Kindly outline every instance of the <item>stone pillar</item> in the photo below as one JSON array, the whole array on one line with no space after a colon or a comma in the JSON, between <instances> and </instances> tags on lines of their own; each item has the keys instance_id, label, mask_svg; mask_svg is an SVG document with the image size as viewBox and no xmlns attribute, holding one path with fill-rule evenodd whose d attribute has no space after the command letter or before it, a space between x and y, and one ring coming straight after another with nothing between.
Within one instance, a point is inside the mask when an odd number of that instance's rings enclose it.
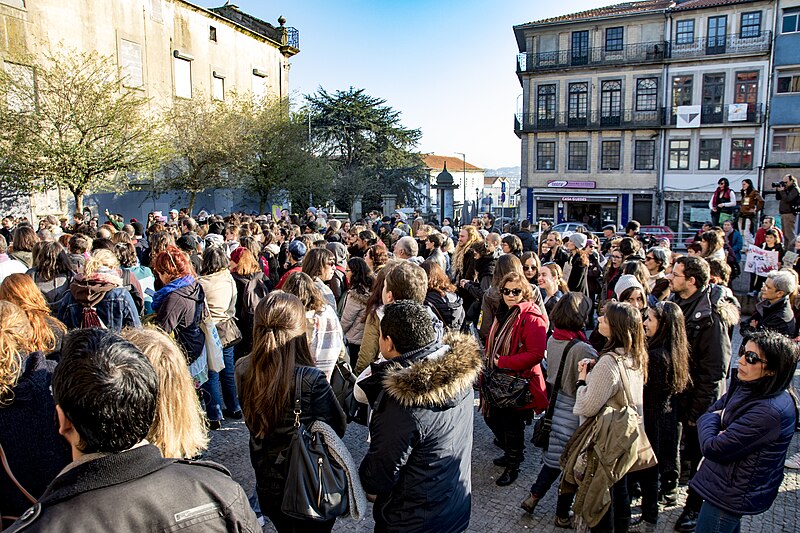
<instances>
[{"instance_id":1,"label":"stone pillar","mask_svg":"<svg viewBox=\"0 0 800 533\"><path fill-rule=\"evenodd\" d=\"M382 194L383 204L383 215L389 215L394 212L397 208L397 196L392 194Z\"/></svg>"},{"instance_id":2,"label":"stone pillar","mask_svg":"<svg viewBox=\"0 0 800 533\"><path fill-rule=\"evenodd\" d=\"M358 220L363 217L363 208L362 204L363 196L359 195L354 197L353 202L351 208L351 212L350 216L351 222L355 223Z\"/></svg>"}]
</instances>

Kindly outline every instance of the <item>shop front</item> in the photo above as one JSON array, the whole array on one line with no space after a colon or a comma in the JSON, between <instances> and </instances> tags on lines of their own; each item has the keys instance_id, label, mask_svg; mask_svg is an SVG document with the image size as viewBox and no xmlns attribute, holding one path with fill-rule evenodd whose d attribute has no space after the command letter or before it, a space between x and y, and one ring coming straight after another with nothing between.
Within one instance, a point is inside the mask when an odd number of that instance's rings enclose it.
<instances>
[{"instance_id":1,"label":"shop front","mask_svg":"<svg viewBox=\"0 0 800 533\"><path fill-rule=\"evenodd\" d=\"M625 225L630 219L635 218L644 224L649 224L652 217L652 194L640 194L600 192L584 193L564 192L560 194L549 192L540 192L527 188L527 202L530 221L548 220L556 224L563 222L580 222L598 232L606 224Z\"/></svg>"}]
</instances>

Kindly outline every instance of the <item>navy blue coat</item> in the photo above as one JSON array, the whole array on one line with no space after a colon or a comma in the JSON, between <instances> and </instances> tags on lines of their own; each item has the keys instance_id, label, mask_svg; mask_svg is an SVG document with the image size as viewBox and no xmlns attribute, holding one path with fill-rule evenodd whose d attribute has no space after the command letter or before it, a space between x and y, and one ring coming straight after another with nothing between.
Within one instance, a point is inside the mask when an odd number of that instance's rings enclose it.
<instances>
[{"instance_id":1,"label":"navy blue coat","mask_svg":"<svg viewBox=\"0 0 800 533\"><path fill-rule=\"evenodd\" d=\"M740 515L752 515L761 513L769 509L777 495L784 475L784 463L794 432L796 414L793 400L786 391L770 398L754 397L751 384L740 381L737 387L714 403L697 421L698 436L704 460L699 470L690 483L691 487L707 501L728 512ZM716 413L724 408L723 417Z\"/></svg>"}]
</instances>

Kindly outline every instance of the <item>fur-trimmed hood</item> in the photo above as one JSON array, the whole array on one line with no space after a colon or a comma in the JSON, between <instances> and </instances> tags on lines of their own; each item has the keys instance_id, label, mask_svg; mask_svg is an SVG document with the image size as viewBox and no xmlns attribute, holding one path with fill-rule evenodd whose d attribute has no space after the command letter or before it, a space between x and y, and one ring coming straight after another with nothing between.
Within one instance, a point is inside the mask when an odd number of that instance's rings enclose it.
<instances>
[{"instance_id":1,"label":"fur-trimmed hood","mask_svg":"<svg viewBox=\"0 0 800 533\"><path fill-rule=\"evenodd\" d=\"M386 394L398 401L404 407L440 407L455 404L462 398L465 392L471 389L481 370L482 364L479 346L476 340L471 336L456 332L449 332L444 337L441 345L431 352L412 362L408 366L394 365L387 369L383 379L383 384Z\"/></svg>"}]
</instances>

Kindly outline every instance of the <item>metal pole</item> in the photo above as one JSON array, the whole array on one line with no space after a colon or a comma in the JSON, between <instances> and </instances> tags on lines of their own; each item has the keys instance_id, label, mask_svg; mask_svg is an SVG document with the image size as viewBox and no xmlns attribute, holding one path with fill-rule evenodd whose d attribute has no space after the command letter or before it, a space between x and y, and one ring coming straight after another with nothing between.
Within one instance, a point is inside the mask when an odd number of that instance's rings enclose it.
<instances>
[{"instance_id":1,"label":"metal pole","mask_svg":"<svg viewBox=\"0 0 800 533\"><path fill-rule=\"evenodd\" d=\"M463 176L462 181L463 179L462 188L462 211L464 206L466 203L466 166L465 153L455 152L457 155L461 155L463 159Z\"/></svg>"}]
</instances>

